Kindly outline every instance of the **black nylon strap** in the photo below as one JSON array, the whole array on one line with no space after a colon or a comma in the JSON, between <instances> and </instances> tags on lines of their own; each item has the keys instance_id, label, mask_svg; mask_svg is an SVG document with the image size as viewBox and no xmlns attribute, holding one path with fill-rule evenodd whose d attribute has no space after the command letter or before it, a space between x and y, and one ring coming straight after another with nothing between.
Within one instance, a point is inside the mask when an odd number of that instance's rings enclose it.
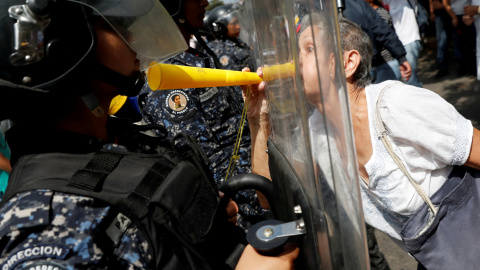
<instances>
[{"instance_id":1,"label":"black nylon strap","mask_svg":"<svg viewBox=\"0 0 480 270\"><path fill-rule=\"evenodd\" d=\"M152 195L163 182L170 172L172 171L173 167L165 162L157 161L150 169L149 171L138 185L135 190L135 191L129 194L128 197L119 204L120 211L128 216L134 216L140 219L144 217L148 212L150 210L148 209Z\"/></svg>"},{"instance_id":2,"label":"black nylon strap","mask_svg":"<svg viewBox=\"0 0 480 270\"><path fill-rule=\"evenodd\" d=\"M99 189L101 183L106 177L109 174L113 171L119 162L123 157L121 154L112 152L100 151L95 153L84 169L78 170L71 178L67 186L73 187L86 190L95 191Z\"/></svg>"}]
</instances>

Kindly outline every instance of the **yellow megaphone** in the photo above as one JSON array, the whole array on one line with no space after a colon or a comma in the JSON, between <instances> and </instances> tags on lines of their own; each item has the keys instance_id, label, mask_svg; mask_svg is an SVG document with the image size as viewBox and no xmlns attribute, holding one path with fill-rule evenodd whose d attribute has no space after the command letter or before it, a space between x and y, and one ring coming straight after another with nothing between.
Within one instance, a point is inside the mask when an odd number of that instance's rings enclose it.
<instances>
[{"instance_id":1,"label":"yellow megaphone","mask_svg":"<svg viewBox=\"0 0 480 270\"><path fill-rule=\"evenodd\" d=\"M229 86L255 84L262 82L262 78L253 72L246 72L206 68L182 66L167 64L154 63L151 64L147 75L149 87L154 91L159 90L212 87ZM267 81L294 76L294 66L290 63L285 64L267 67L263 68L264 80Z\"/></svg>"},{"instance_id":2,"label":"yellow megaphone","mask_svg":"<svg viewBox=\"0 0 480 270\"><path fill-rule=\"evenodd\" d=\"M286 64L282 64L276 65L263 67L263 80L265 81L269 81L291 77L293 77L295 73L295 68L293 64L291 63L284 63Z\"/></svg>"}]
</instances>

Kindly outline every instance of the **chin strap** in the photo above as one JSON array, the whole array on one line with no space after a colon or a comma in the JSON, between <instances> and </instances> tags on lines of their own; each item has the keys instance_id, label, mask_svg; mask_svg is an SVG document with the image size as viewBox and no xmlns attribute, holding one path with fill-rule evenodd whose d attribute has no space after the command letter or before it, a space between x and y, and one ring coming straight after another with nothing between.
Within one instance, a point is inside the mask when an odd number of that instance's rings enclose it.
<instances>
[{"instance_id":1,"label":"chin strap","mask_svg":"<svg viewBox=\"0 0 480 270\"><path fill-rule=\"evenodd\" d=\"M197 30L196 32L195 30L194 35L195 37L199 43L211 57L213 58L214 64L217 69L221 69L222 66L221 66L219 61L216 55L210 48L206 43Z\"/></svg>"},{"instance_id":2,"label":"chin strap","mask_svg":"<svg viewBox=\"0 0 480 270\"><path fill-rule=\"evenodd\" d=\"M96 78L119 88L119 95L129 96L130 97L137 96L145 83L145 78L143 73L139 71L137 72L136 77L128 77L101 65L97 65L95 69L95 74ZM81 97L86 106L90 109L95 116L99 117L103 117L105 114L105 110L102 108L98 99L94 92L91 92L86 94Z\"/></svg>"},{"instance_id":3,"label":"chin strap","mask_svg":"<svg viewBox=\"0 0 480 270\"><path fill-rule=\"evenodd\" d=\"M114 86L119 87L119 95L123 95L131 97L137 96L141 90L145 83L145 78L144 74L139 70L135 76L136 77L130 77L123 75L104 66L99 65L96 67L95 74L96 78Z\"/></svg>"},{"instance_id":4,"label":"chin strap","mask_svg":"<svg viewBox=\"0 0 480 270\"><path fill-rule=\"evenodd\" d=\"M90 92L90 93L83 95L81 98L90 111L96 116L98 117L102 117L105 115L105 111L101 106L99 101L94 92Z\"/></svg>"},{"instance_id":5,"label":"chin strap","mask_svg":"<svg viewBox=\"0 0 480 270\"><path fill-rule=\"evenodd\" d=\"M216 55L210 48L206 43L200 34L198 30L192 27L187 23L189 22L184 21L183 24L188 30L190 33L194 33L193 34L199 43L204 49L207 53L207 54L213 58L214 64L217 69L221 69L221 65Z\"/></svg>"}]
</instances>

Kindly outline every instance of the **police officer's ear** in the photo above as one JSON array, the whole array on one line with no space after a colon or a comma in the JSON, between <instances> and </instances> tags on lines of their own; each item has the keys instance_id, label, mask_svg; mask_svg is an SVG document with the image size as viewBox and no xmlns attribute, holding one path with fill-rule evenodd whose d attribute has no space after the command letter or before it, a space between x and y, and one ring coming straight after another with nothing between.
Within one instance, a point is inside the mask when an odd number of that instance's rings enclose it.
<instances>
[{"instance_id":1,"label":"police officer's ear","mask_svg":"<svg viewBox=\"0 0 480 270\"><path fill-rule=\"evenodd\" d=\"M356 50L351 50L349 51L345 51L343 55L344 62L345 74L347 81L353 79L353 76L359 66L361 61L361 57L360 53Z\"/></svg>"}]
</instances>

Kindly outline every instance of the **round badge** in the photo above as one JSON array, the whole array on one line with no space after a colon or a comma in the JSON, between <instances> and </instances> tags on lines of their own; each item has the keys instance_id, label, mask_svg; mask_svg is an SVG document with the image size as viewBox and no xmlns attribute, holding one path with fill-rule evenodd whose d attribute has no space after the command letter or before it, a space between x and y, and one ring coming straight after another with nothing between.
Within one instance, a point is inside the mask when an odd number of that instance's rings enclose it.
<instances>
[{"instance_id":1,"label":"round badge","mask_svg":"<svg viewBox=\"0 0 480 270\"><path fill-rule=\"evenodd\" d=\"M190 100L188 96L184 91L178 90L173 90L167 97L165 101L166 103L166 107L169 108L170 113L175 114L183 114L187 112L189 107L189 104Z\"/></svg>"},{"instance_id":2,"label":"round badge","mask_svg":"<svg viewBox=\"0 0 480 270\"><path fill-rule=\"evenodd\" d=\"M227 66L229 62L229 57L225 55L224 55L219 59L220 63L224 66Z\"/></svg>"}]
</instances>

